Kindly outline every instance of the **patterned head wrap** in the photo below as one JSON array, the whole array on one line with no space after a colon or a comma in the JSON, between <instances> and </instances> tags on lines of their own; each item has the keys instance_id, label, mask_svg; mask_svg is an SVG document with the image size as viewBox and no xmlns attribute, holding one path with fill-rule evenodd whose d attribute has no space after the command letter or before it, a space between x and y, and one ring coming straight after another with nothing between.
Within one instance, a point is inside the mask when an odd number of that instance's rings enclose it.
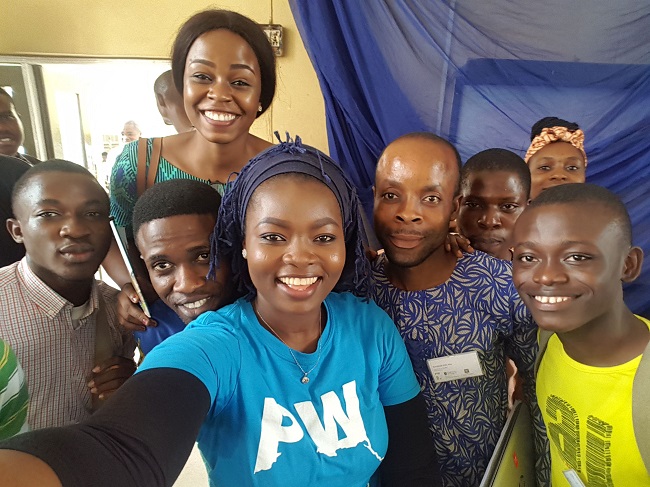
<instances>
[{"instance_id":1,"label":"patterned head wrap","mask_svg":"<svg viewBox=\"0 0 650 487\"><path fill-rule=\"evenodd\" d=\"M257 293L250 278L246 262L241 255L246 211L251 198L257 188L264 182L275 176L292 173L308 175L323 183L333 192L339 204L341 211L346 249L346 261L342 275L333 291L340 292L348 291L358 296L367 297L369 290L369 266L363 247L365 236L360 213L360 205L355 189L341 169L331 158L314 148L303 144L298 136L294 141L287 135L287 140L282 142L277 131L275 134L280 143L257 155L241 170L230 191L223 198L220 208L217 223L211 237L211 257L209 277L214 275L214 271L221 261L229 262L234 280L238 286L238 290L245 293L248 299L253 299Z\"/></svg>"},{"instance_id":2,"label":"patterned head wrap","mask_svg":"<svg viewBox=\"0 0 650 487\"><path fill-rule=\"evenodd\" d=\"M555 126L542 129L540 133L533 138L524 158L525 162L529 163L531 157L540 150L551 143L558 142L568 142L580 151L583 155L585 167L587 166L587 157L584 148L584 132L580 129L572 130L562 126Z\"/></svg>"}]
</instances>

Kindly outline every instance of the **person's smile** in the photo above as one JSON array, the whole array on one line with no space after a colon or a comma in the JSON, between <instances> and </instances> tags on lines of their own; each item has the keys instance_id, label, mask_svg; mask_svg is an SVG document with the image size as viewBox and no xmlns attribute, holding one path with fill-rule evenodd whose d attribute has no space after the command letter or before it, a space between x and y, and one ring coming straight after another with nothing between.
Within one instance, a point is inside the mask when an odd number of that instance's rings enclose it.
<instances>
[{"instance_id":1,"label":"person's smile","mask_svg":"<svg viewBox=\"0 0 650 487\"><path fill-rule=\"evenodd\" d=\"M313 295L322 281L322 278L314 276L306 277L286 276L284 277L278 277L277 280L280 289L293 299L307 299Z\"/></svg>"},{"instance_id":2,"label":"person's smile","mask_svg":"<svg viewBox=\"0 0 650 487\"><path fill-rule=\"evenodd\" d=\"M405 249L411 249L416 247L422 242L424 238L422 234L410 233L403 233L399 232L397 233L393 233L389 238L392 245L398 248Z\"/></svg>"}]
</instances>

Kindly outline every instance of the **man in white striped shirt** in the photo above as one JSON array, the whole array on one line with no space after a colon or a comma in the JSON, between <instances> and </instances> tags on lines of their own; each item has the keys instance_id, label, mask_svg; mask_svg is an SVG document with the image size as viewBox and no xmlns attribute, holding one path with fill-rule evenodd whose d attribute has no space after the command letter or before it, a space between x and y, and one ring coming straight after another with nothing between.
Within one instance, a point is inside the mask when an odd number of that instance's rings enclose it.
<instances>
[{"instance_id":1,"label":"man in white striped shirt","mask_svg":"<svg viewBox=\"0 0 650 487\"><path fill-rule=\"evenodd\" d=\"M13 349L25 372L30 399L28 419L31 428L40 428L75 423L87 418L103 399L123 383L135 370L133 359L134 342L130 334L123 334L118 325L115 307L117 290L93 278L111 243L108 196L92 175L83 167L71 162L54 160L45 162L31 168L16 183L12 196L14 218L7 221L13 239L25 245L26 255L21 261L0 269L0 335Z\"/></svg>"}]
</instances>

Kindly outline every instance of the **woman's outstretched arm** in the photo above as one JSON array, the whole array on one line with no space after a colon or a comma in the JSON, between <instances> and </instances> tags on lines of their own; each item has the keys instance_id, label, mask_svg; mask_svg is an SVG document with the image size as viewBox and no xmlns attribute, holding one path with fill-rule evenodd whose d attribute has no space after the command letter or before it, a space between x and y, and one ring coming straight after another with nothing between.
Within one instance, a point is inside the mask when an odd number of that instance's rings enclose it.
<instances>
[{"instance_id":1,"label":"woman's outstretched arm","mask_svg":"<svg viewBox=\"0 0 650 487\"><path fill-rule=\"evenodd\" d=\"M62 485L55 473L47 463L32 455L20 451L10 450L0 450L0 485L7 487L31 487L35 486L48 487L61 487Z\"/></svg>"},{"instance_id":2,"label":"woman's outstretched arm","mask_svg":"<svg viewBox=\"0 0 650 487\"><path fill-rule=\"evenodd\" d=\"M192 374L178 369L161 368L148 370L133 376L87 421L81 424L62 428L50 428L19 435L0 444L0 485L16 487L39 485L49 487L94 485L98 487L129 486L171 486L180 473L190 453L210 405L210 396L204 384Z\"/></svg>"}]
</instances>

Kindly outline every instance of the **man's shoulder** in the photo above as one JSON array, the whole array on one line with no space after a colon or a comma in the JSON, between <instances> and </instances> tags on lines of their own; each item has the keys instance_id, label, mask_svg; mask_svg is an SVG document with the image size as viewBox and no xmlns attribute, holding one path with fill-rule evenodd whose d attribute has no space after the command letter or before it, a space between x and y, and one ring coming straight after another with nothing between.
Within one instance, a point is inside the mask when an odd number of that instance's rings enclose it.
<instances>
[{"instance_id":1,"label":"man's shoulder","mask_svg":"<svg viewBox=\"0 0 650 487\"><path fill-rule=\"evenodd\" d=\"M31 166L26 162L20 159L13 157L0 155L0 162L2 169L2 174L3 176L0 181L0 186L5 186L11 189L15 183Z\"/></svg>"},{"instance_id":2,"label":"man's shoulder","mask_svg":"<svg viewBox=\"0 0 650 487\"><path fill-rule=\"evenodd\" d=\"M120 291L114 287L101 280L95 280L95 283L99 292L104 300L109 303L117 303L117 297Z\"/></svg>"},{"instance_id":3,"label":"man's shoulder","mask_svg":"<svg viewBox=\"0 0 650 487\"><path fill-rule=\"evenodd\" d=\"M468 279L475 283L482 282L491 282L498 286L512 283L512 263L508 261L502 260L480 251L475 251L472 253L464 253L462 258L458 260L454 271L450 280L457 279L463 280Z\"/></svg>"},{"instance_id":4,"label":"man's shoulder","mask_svg":"<svg viewBox=\"0 0 650 487\"><path fill-rule=\"evenodd\" d=\"M17 271L17 267L21 261L18 261L4 267L0 267L0 290L17 284L18 278ZM0 300L4 294L5 293L0 293Z\"/></svg>"},{"instance_id":5,"label":"man's shoulder","mask_svg":"<svg viewBox=\"0 0 650 487\"><path fill-rule=\"evenodd\" d=\"M389 307L388 301L392 301L396 295L405 292L392 284L386 272L387 256L381 251L371 262L371 277L370 294L373 300L383 309Z\"/></svg>"},{"instance_id":6,"label":"man's shoulder","mask_svg":"<svg viewBox=\"0 0 650 487\"><path fill-rule=\"evenodd\" d=\"M42 161L28 154L21 154L22 159L31 166L33 166L41 163Z\"/></svg>"},{"instance_id":7,"label":"man's shoulder","mask_svg":"<svg viewBox=\"0 0 650 487\"><path fill-rule=\"evenodd\" d=\"M42 319L48 314L48 310L56 308L55 298L56 294L35 276L28 274L31 272L26 264L23 270L20 269L24 259L0 269L0 310L1 308L0 318L4 326L9 326L14 329L28 328L33 325L34 321Z\"/></svg>"},{"instance_id":8,"label":"man's shoulder","mask_svg":"<svg viewBox=\"0 0 650 487\"><path fill-rule=\"evenodd\" d=\"M388 259L386 255L383 250L379 250L378 253L374 259L372 259L370 263L371 275L373 279L373 285L380 285L384 286L386 285L390 285L386 271L386 266Z\"/></svg>"},{"instance_id":9,"label":"man's shoulder","mask_svg":"<svg viewBox=\"0 0 650 487\"><path fill-rule=\"evenodd\" d=\"M0 267L0 276L3 278L8 278L12 276L16 277L16 268L18 265L20 261L18 261L3 267Z\"/></svg>"},{"instance_id":10,"label":"man's shoulder","mask_svg":"<svg viewBox=\"0 0 650 487\"><path fill-rule=\"evenodd\" d=\"M491 255L478 250L471 253L463 253L463 257L458 260L457 267L462 266L473 266L482 267L488 269L494 269L506 272L511 272L512 267L512 263L506 260L500 259Z\"/></svg>"},{"instance_id":11,"label":"man's shoulder","mask_svg":"<svg viewBox=\"0 0 650 487\"><path fill-rule=\"evenodd\" d=\"M95 279L95 283L97 284L98 288L102 290L105 294L119 293L119 289L115 287L110 285L104 281L103 280Z\"/></svg>"},{"instance_id":12,"label":"man's shoulder","mask_svg":"<svg viewBox=\"0 0 650 487\"><path fill-rule=\"evenodd\" d=\"M370 261L370 266L373 271L382 272L384 271L384 266L387 261L387 257L384 251L380 249L377 251L377 255L372 259Z\"/></svg>"}]
</instances>

